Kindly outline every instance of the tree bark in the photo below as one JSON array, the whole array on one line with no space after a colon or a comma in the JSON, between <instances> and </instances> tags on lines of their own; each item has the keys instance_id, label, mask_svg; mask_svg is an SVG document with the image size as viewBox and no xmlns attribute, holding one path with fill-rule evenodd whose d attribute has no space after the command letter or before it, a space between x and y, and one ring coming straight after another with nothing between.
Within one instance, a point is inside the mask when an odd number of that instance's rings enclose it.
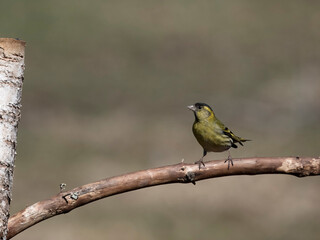
<instances>
[{"instance_id":1,"label":"tree bark","mask_svg":"<svg viewBox=\"0 0 320 240\"><path fill-rule=\"evenodd\" d=\"M20 112L24 69L24 58L25 42L19 40L8 38L0 38L0 239L6 239L7 233L7 227L9 216L9 210L11 198L11 193L13 181L14 160L16 155L17 137L18 124L21 116Z\"/></svg>"},{"instance_id":2,"label":"tree bark","mask_svg":"<svg viewBox=\"0 0 320 240\"><path fill-rule=\"evenodd\" d=\"M8 238L12 237L26 229L44 220L57 215L62 214L89 203L106 197L138 189L164 184L177 183L196 183L196 181L212 178L235 175L277 174L288 174L300 177L320 175L320 158L278 157L280 158L257 158L233 159L234 165L228 170L227 164L222 160L206 162L204 168L199 169L198 164L189 164L183 163L135 172L119 176L108 178L60 193L46 200L41 201L34 204L17 213L9 219L9 229Z\"/></svg>"}]
</instances>

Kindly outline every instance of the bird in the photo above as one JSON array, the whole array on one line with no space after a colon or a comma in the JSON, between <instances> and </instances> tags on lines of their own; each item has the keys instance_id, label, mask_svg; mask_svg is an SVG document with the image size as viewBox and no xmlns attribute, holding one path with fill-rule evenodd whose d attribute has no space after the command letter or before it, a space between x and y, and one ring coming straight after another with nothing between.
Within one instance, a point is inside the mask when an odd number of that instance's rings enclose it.
<instances>
[{"instance_id":1,"label":"bird","mask_svg":"<svg viewBox=\"0 0 320 240\"><path fill-rule=\"evenodd\" d=\"M221 152L229 150L231 147L235 148L239 147L236 144L243 146L243 142L250 141L249 139L245 139L237 136L222 123L216 116L211 107L207 104L198 102L194 104L186 107L194 112L195 120L192 127L193 133L198 142L203 148L203 156L194 164L199 164L199 170L201 169L201 165L205 166L203 159L207 154L207 152ZM230 167L230 163L233 167L233 162L229 151L228 157L225 161L225 163L228 162L228 171Z\"/></svg>"}]
</instances>

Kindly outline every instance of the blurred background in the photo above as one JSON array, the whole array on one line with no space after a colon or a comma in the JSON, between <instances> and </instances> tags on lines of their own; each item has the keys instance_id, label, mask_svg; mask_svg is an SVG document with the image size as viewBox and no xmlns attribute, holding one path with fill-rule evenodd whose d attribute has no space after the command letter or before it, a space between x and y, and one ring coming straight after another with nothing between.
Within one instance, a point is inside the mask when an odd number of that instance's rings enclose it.
<instances>
[{"instance_id":1,"label":"blurred background","mask_svg":"<svg viewBox=\"0 0 320 240\"><path fill-rule=\"evenodd\" d=\"M5 1L1 2L0 28L2 37L19 38L27 42L22 119L19 128L18 152L15 171L13 200L11 210L12 214L35 202L59 193L59 183L65 182L68 189L101 179L133 171L178 163L182 159L190 163L200 159L202 150L190 130L195 117L185 106L199 101L210 104L219 118L238 135L254 140L231 152L233 157L276 156L319 156L320 126L320 80L320 2L291 0L278 1L222 0L201 1L183 0L116 1L112 0L76 1ZM15 239L140 239L292 239L318 239L320 232L319 177L299 178L282 175L263 175L219 178L198 182L196 186L177 184L154 187L107 198L45 221L18 235ZM205 160L226 159L227 153L209 153Z\"/></svg>"}]
</instances>

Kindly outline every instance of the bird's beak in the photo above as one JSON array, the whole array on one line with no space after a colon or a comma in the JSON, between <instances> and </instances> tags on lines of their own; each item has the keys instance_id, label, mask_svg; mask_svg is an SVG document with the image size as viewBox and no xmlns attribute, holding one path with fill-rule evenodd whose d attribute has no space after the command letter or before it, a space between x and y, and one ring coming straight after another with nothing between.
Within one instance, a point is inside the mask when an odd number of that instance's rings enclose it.
<instances>
[{"instance_id":1,"label":"bird's beak","mask_svg":"<svg viewBox=\"0 0 320 240\"><path fill-rule=\"evenodd\" d=\"M195 105L190 105L186 107L189 108L187 109L194 111L196 111L196 109Z\"/></svg>"}]
</instances>

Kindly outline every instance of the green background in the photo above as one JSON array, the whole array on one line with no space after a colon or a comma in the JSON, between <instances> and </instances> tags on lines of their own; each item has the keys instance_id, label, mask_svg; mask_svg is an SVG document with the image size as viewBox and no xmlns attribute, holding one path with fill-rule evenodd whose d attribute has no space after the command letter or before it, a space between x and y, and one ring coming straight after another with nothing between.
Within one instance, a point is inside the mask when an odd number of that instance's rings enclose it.
<instances>
[{"instance_id":1,"label":"green background","mask_svg":"<svg viewBox=\"0 0 320 240\"><path fill-rule=\"evenodd\" d=\"M143 169L178 163L183 159L187 162L193 162L201 158L202 150L191 133L193 116L186 106L199 101L210 104L219 118L236 134L254 140L231 152L233 157L276 156L319 156L320 126L320 78L320 1L285 0L281 1L223 0L197 1L193 0L103 1L13 1L5 0L1 2L0 29L2 37L19 38L27 42L22 118L19 128L18 153L16 161L13 198L10 211L14 213L35 202L59 193L59 183L65 182L68 189L101 179ZM320 232L320 207L319 177L298 179L291 176L266 175L227 177L199 182L196 186L178 184L155 187L110 197L45 221L21 233L15 239L185 239L298 239L318 239ZM205 160L226 159L227 153L209 153Z\"/></svg>"}]
</instances>

